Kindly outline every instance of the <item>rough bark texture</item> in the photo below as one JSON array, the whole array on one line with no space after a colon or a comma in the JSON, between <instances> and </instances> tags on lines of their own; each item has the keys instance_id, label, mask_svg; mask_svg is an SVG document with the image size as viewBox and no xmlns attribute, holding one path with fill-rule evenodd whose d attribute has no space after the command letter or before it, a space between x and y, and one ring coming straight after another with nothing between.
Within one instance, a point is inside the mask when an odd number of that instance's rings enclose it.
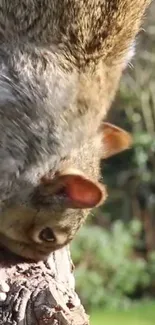
<instances>
[{"instance_id":1,"label":"rough bark texture","mask_svg":"<svg viewBox=\"0 0 155 325\"><path fill-rule=\"evenodd\" d=\"M73 265L71 261L69 249L68 248L64 248L50 255L48 262L40 262L36 263L30 262L26 262L15 256L3 249L0 249L0 278L6 279L8 284L10 285L10 291L9 291L6 302L0 304L0 325L48 325L88 325L89 323L88 318L81 304L79 299L74 290Z\"/></svg>"}]
</instances>

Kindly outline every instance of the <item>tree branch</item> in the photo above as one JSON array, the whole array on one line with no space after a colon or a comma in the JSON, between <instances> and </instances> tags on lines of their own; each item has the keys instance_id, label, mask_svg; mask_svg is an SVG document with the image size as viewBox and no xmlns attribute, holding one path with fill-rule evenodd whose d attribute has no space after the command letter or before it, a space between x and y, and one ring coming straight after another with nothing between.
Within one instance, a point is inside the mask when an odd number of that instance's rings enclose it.
<instances>
[{"instance_id":1,"label":"tree branch","mask_svg":"<svg viewBox=\"0 0 155 325\"><path fill-rule=\"evenodd\" d=\"M2 248L0 250L0 278L6 280L10 286L10 290L7 297L6 301L0 305L0 325L48 325L89 325L88 319L77 295L74 290L74 286L73 265L71 260L69 248L66 247L51 254L47 262L42 262L34 263L25 261Z\"/></svg>"}]
</instances>

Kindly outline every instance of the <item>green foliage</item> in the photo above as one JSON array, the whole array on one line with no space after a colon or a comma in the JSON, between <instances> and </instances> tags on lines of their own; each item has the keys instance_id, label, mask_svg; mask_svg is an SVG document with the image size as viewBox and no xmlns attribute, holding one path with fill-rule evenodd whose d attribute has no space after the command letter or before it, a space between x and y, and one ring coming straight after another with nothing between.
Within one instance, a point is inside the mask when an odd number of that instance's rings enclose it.
<instances>
[{"instance_id":1,"label":"green foliage","mask_svg":"<svg viewBox=\"0 0 155 325\"><path fill-rule=\"evenodd\" d=\"M154 161L155 147L155 138L151 136L152 135L143 131L136 134L135 133L134 140L134 162L139 172L139 174L141 177L141 181L146 182L151 182L151 184L154 180L155 182L154 173L150 167L152 161ZM150 162L149 164L147 163Z\"/></svg>"},{"instance_id":2,"label":"green foliage","mask_svg":"<svg viewBox=\"0 0 155 325\"><path fill-rule=\"evenodd\" d=\"M131 301L130 296L134 293L137 288L146 288L149 284L154 273L155 269L154 260L155 262L155 256L149 257L152 264L152 275L149 271L147 262L142 258L137 258L133 253L136 242L136 239L141 229L140 223L136 220L131 222L128 226L119 221L114 222L110 231L108 231L96 226L84 226L79 233L76 239L72 244L72 255L74 263L76 267L75 275L76 279L76 288L85 306L90 308L99 306L112 308L121 306L125 307L129 305Z\"/></svg>"},{"instance_id":3,"label":"green foliage","mask_svg":"<svg viewBox=\"0 0 155 325\"><path fill-rule=\"evenodd\" d=\"M155 284L155 251L153 251L149 253L148 256L148 267L149 271L152 281L152 286L154 282Z\"/></svg>"}]
</instances>

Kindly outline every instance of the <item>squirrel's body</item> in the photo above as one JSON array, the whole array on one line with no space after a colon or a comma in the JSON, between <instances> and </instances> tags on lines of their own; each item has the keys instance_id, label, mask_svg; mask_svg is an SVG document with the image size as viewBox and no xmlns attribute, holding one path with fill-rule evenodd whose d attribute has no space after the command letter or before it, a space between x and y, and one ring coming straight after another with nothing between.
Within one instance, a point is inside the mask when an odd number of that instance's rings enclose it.
<instances>
[{"instance_id":1,"label":"squirrel's body","mask_svg":"<svg viewBox=\"0 0 155 325\"><path fill-rule=\"evenodd\" d=\"M103 201L106 197L105 189L98 183L100 159L128 147L130 143L129 136L121 130L105 124L103 129L101 120L105 117L116 92L119 81L135 37L138 31L143 14L150 1L145 0L15 0L0 0L0 7L0 241L5 245L20 255L36 259L45 257L52 251L61 247L69 242L85 219L89 209Z\"/></svg>"}]
</instances>

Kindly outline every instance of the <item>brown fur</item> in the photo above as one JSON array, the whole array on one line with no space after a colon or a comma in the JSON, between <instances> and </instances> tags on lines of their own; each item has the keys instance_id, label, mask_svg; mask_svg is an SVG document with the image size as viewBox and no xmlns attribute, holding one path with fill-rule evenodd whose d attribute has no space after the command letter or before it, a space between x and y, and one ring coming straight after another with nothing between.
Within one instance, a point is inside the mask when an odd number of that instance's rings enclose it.
<instances>
[{"instance_id":1,"label":"brown fur","mask_svg":"<svg viewBox=\"0 0 155 325\"><path fill-rule=\"evenodd\" d=\"M100 170L100 158L113 154L129 147L130 143L129 136L123 132L110 127L110 135L105 137L106 127L102 129L101 124L114 97L123 70L125 66L127 54L138 31L145 11L151 0L4 0L0 0L0 155L0 242L20 255L35 259L46 258L50 252L70 242L88 214L91 205L96 205L106 199L106 189L99 184ZM56 241L39 240L40 231L47 229L43 236L50 235L49 228L53 231ZM62 180L61 176L62 170L79 170L80 176L74 178L72 173ZM49 174L49 187L40 181ZM60 192L56 192L56 185L61 182Z\"/></svg>"}]
</instances>

